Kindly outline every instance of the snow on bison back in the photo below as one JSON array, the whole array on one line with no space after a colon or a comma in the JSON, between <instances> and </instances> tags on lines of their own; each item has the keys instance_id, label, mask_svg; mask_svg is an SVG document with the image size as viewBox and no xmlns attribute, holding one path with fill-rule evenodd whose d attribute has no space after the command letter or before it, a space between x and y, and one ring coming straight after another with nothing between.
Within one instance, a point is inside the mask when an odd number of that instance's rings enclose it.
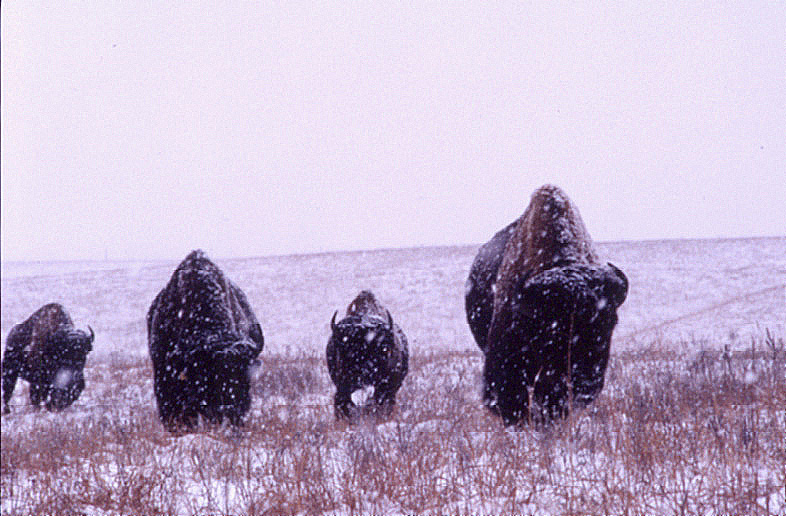
<instances>
[{"instance_id":1,"label":"snow on bison back","mask_svg":"<svg viewBox=\"0 0 786 516\"><path fill-rule=\"evenodd\" d=\"M171 431L190 430L196 426L200 415L211 423L221 423L226 419L233 425L240 425L250 406L250 368L264 346L262 330L242 290L229 280L218 267L209 260L202 251L196 250L189 254L177 268L165 288L157 295L147 314L148 344L154 371L154 389L161 421Z\"/></svg>"},{"instance_id":2,"label":"snow on bison back","mask_svg":"<svg viewBox=\"0 0 786 516\"><path fill-rule=\"evenodd\" d=\"M548 420L566 415L572 403L582 405L591 402L602 389L609 353L612 332L617 322L617 309L625 300L628 287L627 277L615 265L599 263L596 250L576 207L559 187L547 185L534 191L529 205L519 219L499 232L480 249L473 263L467 283L465 303L468 322L478 345L486 356L483 374L485 404L508 424L525 423L534 415L537 419Z\"/></svg>"}]
</instances>

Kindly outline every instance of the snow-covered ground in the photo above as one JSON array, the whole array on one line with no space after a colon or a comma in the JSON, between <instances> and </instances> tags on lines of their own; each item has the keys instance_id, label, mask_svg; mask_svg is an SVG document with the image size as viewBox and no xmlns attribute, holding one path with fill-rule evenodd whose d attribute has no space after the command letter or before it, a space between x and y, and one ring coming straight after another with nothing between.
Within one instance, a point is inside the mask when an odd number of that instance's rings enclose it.
<instances>
[{"instance_id":1,"label":"snow-covered ground","mask_svg":"<svg viewBox=\"0 0 786 516\"><path fill-rule=\"evenodd\" d=\"M145 313L180 261L9 263L2 264L2 337L44 303L63 303L77 326L91 325L97 336L85 370L87 386L79 401L62 413L35 412L27 406L27 385L20 381L12 403L13 415L3 417L2 514L69 511L117 515L140 510L178 514L253 513L579 513L590 507L611 512L710 513L758 504L761 511L786 510L782 441L786 431L786 416L777 407L786 394L782 360L711 362L687 365L701 348L747 350L753 337L762 353L765 330L782 339L786 332L786 238L600 243L601 258L620 266L630 280L629 296L619 312L606 388L593 408L556 433L506 432L480 405L479 384L482 359L472 339L464 313L464 283L478 246L425 248L236 259L212 258L247 295L264 331L263 367L252 390L254 399L244 439L209 432L177 437L165 433L156 417L146 345ZM344 308L362 288L374 291L409 337L412 368L399 395L397 417L381 425L346 427L333 421L332 390L324 359L331 314ZM708 397L704 384L719 392Z\"/></svg>"},{"instance_id":2,"label":"snow-covered ground","mask_svg":"<svg viewBox=\"0 0 786 516\"><path fill-rule=\"evenodd\" d=\"M464 283L478 246L403 249L238 259L213 259L246 294L264 330L267 353L298 356L323 353L333 311L343 310L361 289L372 289L407 334L413 353L437 349L476 350L464 316ZM601 258L614 263L626 273L630 282L629 296L619 311L619 323L614 335L613 350L635 349L653 342L681 347L689 343L704 343L712 347L728 343L733 347L747 347L750 335L760 335L766 327L782 335L786 326L786 238L758 238L754 239L648 241L599 244ZM46 302L62 302L78 326L91 325L97 335L93 357L115 353L146 355L145 315L153 299L167 281L181 258L168 262L78 262L2 263L2 337Z\"/></svg>"}]
</instances>

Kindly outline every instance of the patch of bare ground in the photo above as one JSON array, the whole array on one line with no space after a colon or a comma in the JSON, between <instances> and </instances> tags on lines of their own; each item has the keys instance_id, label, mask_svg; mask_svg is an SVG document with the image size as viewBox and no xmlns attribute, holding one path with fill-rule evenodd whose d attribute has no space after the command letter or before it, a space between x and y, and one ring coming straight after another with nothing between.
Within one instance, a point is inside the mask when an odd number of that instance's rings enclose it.
<instances>
[{"instance_id":1,"label":"patch of bare ground","mask_svg":"<svg viewBox=\"0 0 786 516\"><path fill-rule=\"evenodd\" d=\"M159 423L153 400L150 366L146 359L115 359L88 365L88 388L76 404L62 413L35 412L25 404L26 388L15 396L12 414L2 419L2 513L7 515L50 514L282 514L450 513L660 514L774 514L786 512L786 388L784 339L766 332L744 352L681 353L659 349L613 354L604 392L590 408L573 413L565 422L545 428L506 429L480 405L481 357L476 353L438 352L412 356L410 373L401 390L393 417L383 422L365 421L353 426L333 420L332 389L323 357L308 356L297 359L265 356L255 378L252 409L244 429L208 428L179 437L167 433Z\"/></svg>"}]
</instances>

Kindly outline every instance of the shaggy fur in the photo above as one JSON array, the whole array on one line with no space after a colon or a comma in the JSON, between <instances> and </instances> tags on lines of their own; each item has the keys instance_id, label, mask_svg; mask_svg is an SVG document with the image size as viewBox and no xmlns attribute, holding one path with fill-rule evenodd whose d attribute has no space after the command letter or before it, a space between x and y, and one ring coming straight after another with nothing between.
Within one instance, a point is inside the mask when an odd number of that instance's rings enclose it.
<instances>
[{"instance_id":1,"label":"shaggy fur","mask_svg":"<svg viewBox=\"0 0 786 516\"><path fill-rule=\"evenodd\" d=\"M336 418L353 420L356 416L366 414L389 415L395 403L395 397L408 371L408 348L406 336L370 291L362 291L349 306L345 318L335 324L336 312L331 321L332 333L326 348L327 364L330 376L337 389L334 400ZM374 389L373 399L364 407L358 408L351 399L352 392L372 385Z\"/></svg>"},{"instance_id":2,"label":"shaggy fur","mask_svg":"<svg viewBox=\"0 0 786 516\"><path fill-rule=\"evenodd\" d=\"M174 271L169 282L153 301L147 315L149 351L154 370L154 389L161 421L170 431L189 430L196 426L200 415L209 422L217 424L227 420L233 425L240 425L250 406L250 370L264 346L262 330L243 292L226 277L221 270L206 257L202 251L192 251Z\"/></svg>"},{"instance_id":3,"label":"shaggy fur","mask_svg":"<svg viewBox=\"0 0 786 516\"><path fill-rule=\"evenodd\" d=\"M91 328L88 333L74 328L71 318L60 304L54 303L43 306L22 323L13 327L7 338L2 370L3 413L10 412L9 404L18 376L30 383L30 403L37 408L42 402L48 410L58 410L68 407L78 398L85 386L83 371L87 355L92 349L94 334Z\"/></svg>"},{"instance_id":4,"label":"shaggy fur","mask_svg":"<svg viewBox=\"0 0 786 516\"><path fill-rule=\"evenodd\" d=\"M547 420L564 416L573 404L583 405L592 401L602 389L609 353L612 332L617 320L616 310L626 297L628 285L626 276L616 266L600 264L592 242L576 207L558 187L547 185L536 190L527 209L517 221L498 233L482 248L473 264L467 284L466 306L468 321L478 344L485 355L483 401L508 424L525 422L532 418ZM531 396L538 410L530 409Z\"/></svg>"},{"instance_id":5,"label":"shaggy fur","mask_svg":"<svg viewBox=\"0 0 786 516\"><path fill-rule=\"evenodd\" d=\"M469 276L465 285L465 304L467 319L474 338L480 349L485 354L487 350L486 344L494 307L494 291L497 278L497 273L501 264L505 248L516 226L515 221L495 234L490 241L480 247L471 267Z\"/></svg>"}]
</instances>

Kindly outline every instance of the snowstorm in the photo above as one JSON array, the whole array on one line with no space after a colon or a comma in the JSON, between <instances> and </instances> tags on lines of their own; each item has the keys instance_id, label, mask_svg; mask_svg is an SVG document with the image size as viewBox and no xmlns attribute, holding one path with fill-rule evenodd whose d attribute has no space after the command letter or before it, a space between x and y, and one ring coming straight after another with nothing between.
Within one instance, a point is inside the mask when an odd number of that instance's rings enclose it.
<instances>
[{"instance_id":1,"label":"snowstorm","mask_svg":"<svg viewBox=\"0 0 786 516\"><path fill-rule=\"evenodd\" d=\"M2 386L0 513L7 515L94 514L243 515L284 514L786 514L786 221L786 44L786 10L778 3L701 4L527 3L211 3L200 1L176 4L2 2L1 19L0 221Z\"/></svg>"}]
</instances>

